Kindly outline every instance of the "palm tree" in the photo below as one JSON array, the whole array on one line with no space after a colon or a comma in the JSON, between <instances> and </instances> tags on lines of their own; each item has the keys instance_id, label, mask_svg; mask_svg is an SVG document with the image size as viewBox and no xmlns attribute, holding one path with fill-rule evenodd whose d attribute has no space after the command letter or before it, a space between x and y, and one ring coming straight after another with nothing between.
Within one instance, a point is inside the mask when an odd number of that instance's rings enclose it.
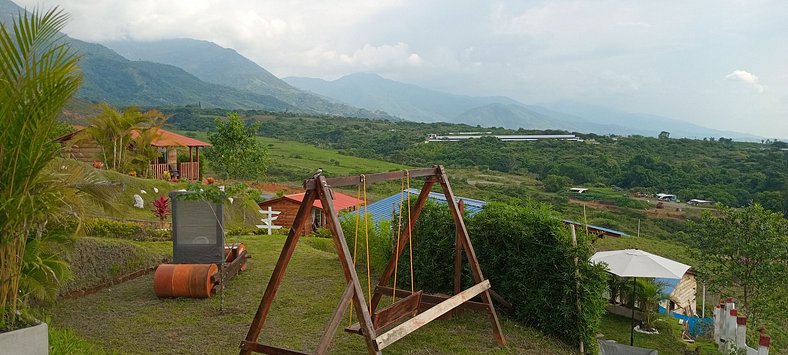
<instances>
[{"instance_id":1,"label":"palm tree","mask_svg":"<svg viewBox=\"0 0 788 355\"><path fill-rule=\"evenodd\" d=\"M106 103L101 103L97 106L101 109L101 113L91 119L91 125L84 130L83 138L93 139L101 146L105 165L117 171L124 172L130 169L140 171L147 169L149 162L159 154L150 144L156 136L158 130L167 119L162 113L156 110L150 110L142 113L135 107L129 107L121 112ZM138 134L135 139L131 134L135 129Z\"/></svg>"},{"instance_id":2,"label":"palm tree","mask_svg":"<svg viewBox=\"0 0 788 355\"><path fill-rule=\"evenodd\" d=\"M21 12L13 21L12 30L0 24L0 135L0 328L13 327L17 320L17 312L20 308L19 293L28 237L38 235L43 225L60 223L69 209L64 203L68 191L60 184L62 180L52 163L59 153L59 146L51 140L52 130L56 128L57 117L63 106L79 88L82 79L77 67L78 57L62 39L60 32L68 17L56 7L44 13L36 10L31 14Z\"/></svg>"}]
</instances>

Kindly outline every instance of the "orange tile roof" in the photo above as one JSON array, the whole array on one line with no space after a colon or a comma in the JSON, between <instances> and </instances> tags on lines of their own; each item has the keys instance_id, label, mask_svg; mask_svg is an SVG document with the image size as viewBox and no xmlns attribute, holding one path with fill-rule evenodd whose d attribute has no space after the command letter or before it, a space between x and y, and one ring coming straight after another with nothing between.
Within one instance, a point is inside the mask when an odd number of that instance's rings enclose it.
<instances>
[{"instance_id":1,"label":"orange tile roof","mask_svg":"<svg viewBox=\"0 0 788 355\"><path fill-rule=\"evenodd\" d=\"M334 191L333 198L334 206L336 210L343 210L357 205L362 203L362 201L350 196ZM305 195L305 193L299 193L282 196L285 198L298 202L302 202ZM313 204L314 207L322 209L322 204L320 200L315 200Z\"/></svg>"},{"instance_id":2,"label":"orange tile roof","mask_svg":"<svg viewBox=\"0 0 788 355\"><path fill-rule=\"evenodd\" d=\"M158 129L158 136L152 141L151 145L159 147L176 147L180 146L185 147L209 147L213 145L193 138L188 137L162 129ZM139 137L139 132L133 129L131 133L133 139Z\"/></svg>"}]
</instances>

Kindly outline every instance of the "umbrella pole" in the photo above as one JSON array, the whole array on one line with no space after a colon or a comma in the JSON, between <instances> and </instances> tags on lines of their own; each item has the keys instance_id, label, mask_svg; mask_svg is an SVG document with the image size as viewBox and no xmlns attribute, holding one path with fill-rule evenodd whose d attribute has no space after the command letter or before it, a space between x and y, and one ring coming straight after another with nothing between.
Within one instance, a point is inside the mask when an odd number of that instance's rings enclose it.
<instances>
[{"instance_id":1,"label":"umbrella pole","mask_svg":"<svg viewBox=\"0 0 788 355\"><path fill-rule=\"evenodd\" d=\"M631 331L630 346L633 346L634 342L634 337L635 315L635 293L636 277L633 277L632 288L632 311L631 316Z\"/></svg>"}]
</instances>

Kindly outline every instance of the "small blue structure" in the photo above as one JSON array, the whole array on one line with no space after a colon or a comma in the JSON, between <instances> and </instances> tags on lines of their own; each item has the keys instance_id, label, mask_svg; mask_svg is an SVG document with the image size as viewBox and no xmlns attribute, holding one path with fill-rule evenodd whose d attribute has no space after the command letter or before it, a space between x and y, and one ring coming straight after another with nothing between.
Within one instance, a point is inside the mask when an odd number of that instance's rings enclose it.
<instances>
[{"instance_id":1,"label":"small blue structure","mask_svg":"<svg viewBox=\"0 0 788 355\"><path fill-rule=\"evenodd\" d=\"M362 207L360 213L370 213L375 224L383 220L391 220L394 214L398 212L400 207L400 200L403 204L403 208L407 208L407 196L409 191L411 201L415 201L420 194L420 190L411 188L377 201L368 205L366 209ZM455 196L456 201L463 200L464 202L465 210L471 215L478 213L487 202L484 201ZM446 196L442 193L430 192L428 198L439 203L446 203Z\"/></svg>"}]
</instances>

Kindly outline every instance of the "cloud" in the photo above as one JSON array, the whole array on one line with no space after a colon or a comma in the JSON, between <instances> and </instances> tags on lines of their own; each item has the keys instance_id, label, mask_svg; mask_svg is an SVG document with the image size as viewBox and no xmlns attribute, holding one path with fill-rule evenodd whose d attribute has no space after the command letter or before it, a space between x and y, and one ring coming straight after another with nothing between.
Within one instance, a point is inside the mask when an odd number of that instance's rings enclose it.
<instances>
[{"instance_id":1,"label":"cloud","mask_svg":"<svg viewBox=\"0 0 788 355\"><path fill-rule=\"evenodd\" d=\"M307 56L314 65L335 65L348 66L354 68L376 69L383 68L409 66L417 66L423 63L423 60L419 54L412 52L407 43L399 42L395 44L387 44L376 46L370 44L366 44L362 47L350 53L342 52L336 50L319 47L313 49L307 52Z\"/></svg>"},{"instance_id":2,"label":"cloud","mask_svg":"<svg viewBox=\"0 0 788 355\"><path fill-rule=\"evenodd\" d=\"M734 70L734 71L725 76L725 80L742 82L750 85L756 93L762 93L765 91L765 87L758 83L758 77L750 72L743 70Z\"/></svg>"}]
</instances>

